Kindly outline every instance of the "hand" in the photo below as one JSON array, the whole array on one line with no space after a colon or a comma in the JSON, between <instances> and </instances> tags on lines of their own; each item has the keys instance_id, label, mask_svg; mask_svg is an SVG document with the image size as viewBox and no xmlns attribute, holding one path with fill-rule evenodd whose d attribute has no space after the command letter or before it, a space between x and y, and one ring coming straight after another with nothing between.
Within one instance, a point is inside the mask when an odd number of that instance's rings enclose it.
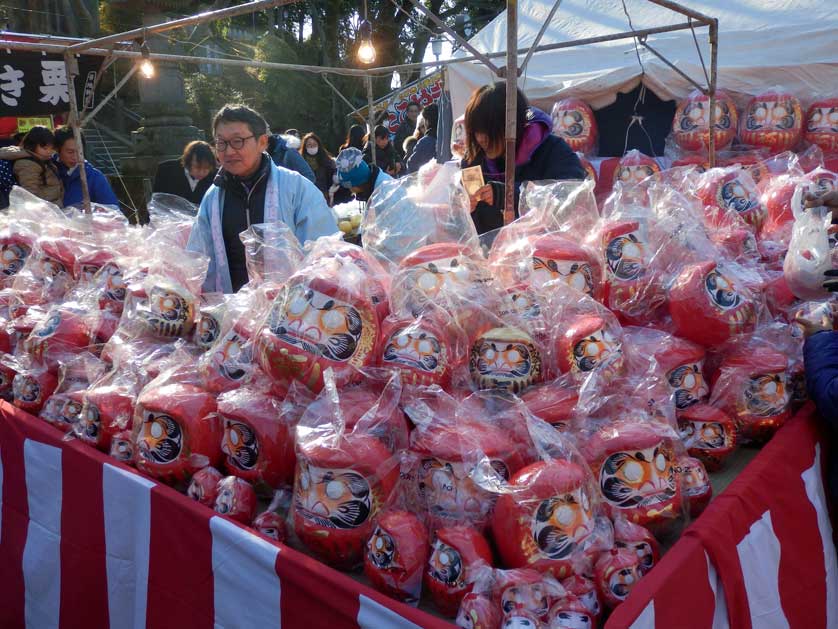
<instances>
[{"instance_id":1,"label":"hand","mask_svg":"<svg viewBox=\"0 0 838 629\"><path fill-rule=\"evenodd\" d=\"M493 206L494 198L493 188L492 188L491 184L486 184L476 190L474 194L470 198L470 211L474 212L478 203L481 201Z\"/></svg>"},{"instance_id":2,"label":"hand","mask_svg":"<svg viewBox=\"0 0 838 629\"><path fill-rule=\"evenodd\" d=\"M824 206L833 209L838 209L838 191L832 191L819 196L811 194L807 194L805 198L805 207L815 207Z\"/></svg>"},{"instance_id":3,"label":"hand","mask_svg":"<svg viewBox=\"0 0 838 629\"><path fill-rule=\"evenodd\" d=\"M808 337L818 332L825 331L830 331L834 329L834 322L836 305L835 302L828 302L819 305L813 309L807 308L802 308L796 313L794 322L800 326L803 330L805 337Z\"/></svg>"},{"instance_id":4,"label":"hand","mask_svg":"<svg viewBox=\"0 0 838 629\"><path fill-rule=\"evenodd\" d=\"M838 269L832 269L825 272L824 276L826 281L823 283L823 287L829 291L834 292L838 291Z\"/></svg>"}]
</instances>

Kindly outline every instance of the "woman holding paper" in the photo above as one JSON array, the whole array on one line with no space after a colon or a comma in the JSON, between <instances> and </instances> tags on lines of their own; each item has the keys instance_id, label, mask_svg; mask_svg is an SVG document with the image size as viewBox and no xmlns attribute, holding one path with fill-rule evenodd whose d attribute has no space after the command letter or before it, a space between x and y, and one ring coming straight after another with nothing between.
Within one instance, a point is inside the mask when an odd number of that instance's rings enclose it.
<instances>
[{"instance_id":1,"label":"woman holding paper","mask_svg":"<svg viewBox=\"0 0 838 629\"><path fill-rule=\"evenodd\" d=\"M503 226L505 147L505 112L506 86L503 81L476 89L465 110L466 151L461 168L480 166L486 184L470 193L472 218L480 234ZM517 90L517 127L515 193L516 216L520 184L526 181L585 179L585 172L577 156L563 140L552 133L552 120L548 114L529 105L523 93Z\"/></svg>"}]
</instances>

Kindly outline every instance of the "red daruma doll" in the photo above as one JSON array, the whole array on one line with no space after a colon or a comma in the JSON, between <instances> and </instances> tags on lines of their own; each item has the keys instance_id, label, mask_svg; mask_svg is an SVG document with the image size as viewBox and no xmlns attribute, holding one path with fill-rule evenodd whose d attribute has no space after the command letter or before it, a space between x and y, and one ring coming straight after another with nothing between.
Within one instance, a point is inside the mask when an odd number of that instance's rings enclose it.
<instances>
[{"instance_id":1,"label":"red daruma doll","mask_svg":"<svg viewBox=\"0 0 838 629\"><path fill-rule=\"evenodd\" d=\"M522 457L510 440L508 433L490 424L467 420L448 424L433 424L425 428L418 428L412 432L410 451L415 461L415 470L418 495L425 505L433 527L466 522L480 529L486 524L495 503L495 496L477 485L471 477L471 472L477 461L468 458L475 453L482 453L488 458L493 469L504 480L509 479L523 464Z\"/></svg>"},{"instance_id":2,"label":"red daruma doll","mask_svg":"<svg viewBox=\"0 0 838 629\"><path fill-rule=\"evenodd\" d=\"M672 437L661 434L666 427L625 420L620 420L597 430L588 441L584 454L596 479L607 509L614 518L621 514L630 521L643 525L658 525L675 518L680 514L681 500L680 488L676 477L675 456Z\"/></svg>"},{"instance_id":3,"label":"red daruma doll","mask_svg":"<svg viewBox=\"0 0 838 629\"><path fill-rule=\"evenodd\" d=\"M225 456L225 465L230 474L253 483L261 483L273 488L292 484L296 460L294 450L293 427L282 417L277 400L267 394L251 388L243 388L221 395L218 399L218 411L224 430L221 448Z\"/></svg>"},{"instance_id":4,"label":"red daruma doll","mask_svg":"<svg viewBox=\"0 0 838 629\"><path fill-rule=\"evenodd\" d=\"M593 254L586 249L561 236L553 235L546 235L539 238L533 243L532 266L532 281L537 287L556 279L596 299L601 297L601 267Z\"/></svg>"},{"instance_id":5,"label":"red daruma doll","mask_svg":"<svg viewBox=\"0 0 838 629\"><path fill-rule=\"evenodd\" d=\"M257 339L258 359L262 369L280 383L299 380L315 393L323 388L323 371L331 366L339 384L354 382L360 377L356 370L373 363L379 332L378 316L370 299L355 288L342 286L337 280L317 278L299 278L291 280L275 300L266 325L259 334Z\"/></svg>"},{"instance_id":6,"label":"red daruma doll","mask_svg":"<svg viewBox=\"0 0 838 629\"><path fill-rule=\"evenodd\" d=\"M760 442L767 441L791 416L790 394L788 380L788 361L785 355L763 344L743 346L723 360L714 379L711 403L728 413L738 423L738 435L744 439Z\"/></svg>"},{"instance_id":7,"label":"red daruma doll","mask_svg":"<svg viewBox=\"0 0 838 629\"><path fill-rule=\"evenodd\" d=\"M145 389L138 398L134 420L134 427L137 450L137 467L142 471L167 482L186 480L194 471L208 465L217 466L220 459L221 426L216 413L216 401L213 395L193 385L172 383Z\"/></svg>"},{"instance_id":8,"label":"red daruma doll","mask_svg":"<svg viewBox=\"0 0 838 629\"><path fill-rule=\"evenodd\" d=\"M492 554L487 542L479 532L467 526L454 526L438 529L431 546L431 552L424 578L424 584L433 602L442 614L449 617L455 617L463 597L472 589L473 573L481 564L492 565Z\"/></svg>"},{"instance_id":9,"label":"red daruma doll","mask_svg":"<svg viewBox=\"0 0 838 629\"><path fill-rule=\"evenodd\" d=\"M365 544L373 530L373 521L393 490L398 479L398 466L385 444L375 437L365 434L330 435L306 440L307 431L299 427L298 432L298 456L294 492L293 515L294 526L299 539L325 563L337 568L348 569L358 565L363 560Z\"/></svg>"},{"instance_id":10,"label":"red daruma doll","mask_svg":"<svg viewBox=\"0 0 838 629\"><path fill-rule=\"evenodd\" d=\"M614 172L614 184L621 183L623 186L632 187L649 177L661 172L661 169L656 160L636 150L631 150L620 161Z\"/></svg>"},{"instance_id":11,"label":"red daruma doll","mask_svg":"<svg viewBox=\"0 0 838 629\"><path fill-rule=\"evenodd\" d=\"M379 515L372 534L366 543L366 552L364 558L364 572L375 588L393 598L410 603L418 603L420 594L424 568L428 559L429 550L427 529L415 514L405 511L385 511Z\"/></svg>"},{"instance_id":12,"label":"red daruma doll","mask_svg":"<svg viewBox=\"0 0 838 629\"><path fill-rule=\"evenodd\" d=\"M676 334L707 347L721 344L733 335L752 330L756 322L756 303L744 283L717 266L716 262L708 261L685 267L676 279L670 291L669 306Z\"/></svg>"},{"instance_id":13,"label":"red daruma doll","mask_svg":"<svg viewBox=\"0 0 838 629\"><path fill-rule=\"evenodd\" d=\"M249 525L255 516L257 501L255 491L248 482L240 478L229 476L218 483L214 509L217 512L243 524Z\"/></svg>"},{"instance_id":14,"label":"red daruma doll","mask_svg":"<svg viewBox=\"0 0 838 629\"><path fill-rule=\"evenodd\" d=\"M419 318L389 318L385 321L382 334L379 362L383 368L399 370L403 383L424 386L435 384L445 388L449 385L452 372L459 362L457 355L457 348L453 347L452 338L439 318L424 312Z\"/></svg>"},{"instance_id":15,"label":"red daruma doll","mask_svg":"<svg viewBox=\"0 0 838 629\"><path fill-rule=\"evenodd\" d=\"M695 90L684 100L679 103L674 116L672 126L672 134L678 146L687 151L697 151L709 147L710 135L710 109L709 96ZM732 100L725 92L718 90L715 96L715 108L714 121L716 150L723 149L731 143L736 135L738 120L737 110Z\"/></svg>"},{"instance_id":16,"label":"red daruma doll","mask_svg":"<svg viewBox=\"0 0 838 629\"><path fill-rule=\"evenodd\" d=\"M568 577L572 572L572 559L589 544L595 525L592 503L585 472L580 466L565 460L553 459L535 463L520 470L510 481L511 492L502 494L498 499L492 519L492 532L499 552L505 565L512 568L527 567L550 571L558 578Z\"/></svg>"},{"instance_id":17,"label":"red daruma doll","mask_svg":"<svg viewBox=\"0 0 838 629\"><path fill-rule=\"evenodd\" d=\"M596 146L598 128L593 112L588 104L578 98L569 98L556 102L553 106L551 115L553 122L553 133L564 139L574 152L590 153Z\"/></svg>"},{"instance_id":18,"label":"red daruma doll","mask_svg":"<svg viewBox=\"0 0 838 629\"><path fill-rule=\"evenodd\" d=\"M132 429L132 421L136 396L130 387L112 384L92 388L83 393L78 394L82 402L82 406L78 422L75 427L76 437L105 452L109 452L112 438L123 429Z\"/></svg>"},{"instance_id":19,"label":"red daruma doll","mask_svg":"<svg viewBox=\"0 0 838 629\"><path fill-rule=\"evenodd\" d=\"M746 107L740 120L739 138L743 143L753 146L765 147L776 153L792 149L799 143L802 131L803 115L799 100L788 93L769 91L752 98Z\"/></svg>"},{"instance_id":20,"label":"red daruma doll","mask_svg":"<svg viewBox=\"0 0 838 629\"><path fill-rule=\"evenodd\" d=\"M804 135L805 140L820 147L826 153L833 153L838 151L838 98L829 98L817 101L810 106L806 116L806 125Z\"/></svg>"},{"instance_id":21,"label":"red daruma doll","mask_svg":"<svg viewBox=\"0 0 838 629\"><path fill-rule=\"evenodd\" d=\"M561 373L568 373L574 382L582 382L595 371L602 375L604 381L609 382L622 373L624 365L622 346L622 332L619 325L610 323L605 318L595 315L581 315L570 321L568 326L556 341L557 360Z\"/></svg>"},{"instance_id":22,"label":"red daruma doll","mask_svg":"<svg viewBox=\"0 0 838 629\"><path fill-rule=\"evenodd\" d=\"M703 374L705 355L704 349L700 346L676 337L670 337L670 341L663 346L655 354L655 359L663 372L670 386L677 411L682 411L693 405L706 400L709 395L709 388Z\"/></svg>"},{"instance_id":23,"label":"red daruma doll","mask_svg":"<svg viewBox=\"0 0 838 629\"><path fill-rule=\"evenodd\" d=\"M708 404L697 404L686 409L679 414L678 421L680 434L689 454L703 462L708 471L715 471L721 468L724 462L736 449L737 431L735 422L724 412Z\"/></svg>"},{"instance_id":24,"label":"red daruma doll","mask_svg":"<svg viewBox=\"0 0 838 629\"><path fill-rule=\"evenodd\" d=\"M610 551L600 554L595 566L595 577L602 599L608 608L613 609L626 599L635 585L641 578L638 556L627 549L619 549L615 548Z\"/></svg>"}]
</instances>

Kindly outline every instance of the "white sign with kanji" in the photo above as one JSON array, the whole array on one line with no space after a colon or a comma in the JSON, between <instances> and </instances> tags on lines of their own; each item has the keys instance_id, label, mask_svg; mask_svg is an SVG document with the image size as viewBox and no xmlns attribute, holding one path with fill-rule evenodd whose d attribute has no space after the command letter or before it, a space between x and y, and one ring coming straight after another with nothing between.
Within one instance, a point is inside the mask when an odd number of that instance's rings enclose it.
<instances>
[{"instance_id":1,"label":"white sign with kanji","mask_svg":"<svg viewBox=\"0 0 838 629\"><path fill-rule=\"evenodd\" d=\"M39 89L42 95L39 102L48 102L52 105L57 105L61 100L65 103L69 103L69 93L66 67L63 61L42 60L41 63L42 84Z\"/></svg>"},{"instance_id":2,"label":"white sign with kanji","mask_svg":"<svg viewBox=\"0 0 838 629\"><path fill-rule=\"evenodd\" d=\"M3 66L3 71L0 75L0 98L5 105L12 106L17 106L18 102L25 84L23 80L24 72L7 64Z\"/></svg>"}]
</instances>

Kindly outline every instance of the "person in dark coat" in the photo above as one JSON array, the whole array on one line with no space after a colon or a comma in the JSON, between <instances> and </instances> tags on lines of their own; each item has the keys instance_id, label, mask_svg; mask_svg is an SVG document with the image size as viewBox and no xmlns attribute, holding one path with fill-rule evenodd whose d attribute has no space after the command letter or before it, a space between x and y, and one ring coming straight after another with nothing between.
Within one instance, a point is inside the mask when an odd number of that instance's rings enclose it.
<instances>
[{"instance_id":1,"label":"person in dark coat","mask_svg":"<svg viewBox=\"0 0 838 629\"><path fill-rule=\"evenodd\" d=\"M83 201L83 195L78 152L73 129L65 126L57 129L54 134L57 154L55 160L64 189L63 207L80 206ZM90 201L97 204L108 205L119 207L119 202L105 175L85 160L84 165Z\"/></svg>"},{"instance_id":2,"label":"person in dark coat","mask_svg":"<svg viewBox=\"0 0 838 629\"><path fill-rule=\"evenodd\" d=\"M186 146L180 159L163 161L159 164L153 185L153 193L167 193L182 197L199 206L204 195L212 184L217 170L217 164L214 152L208 143L201 141L193 141Z\"/></svg>"},{"instance_id":3,"label":"person in dark coat","mask_svg":"<svg viewBox=\"0 0 838 629\"><path fill-rule=\"evenodd\" d=\"M423 136L419 140L415 146L413 152L407 160L407 173L416 173L423 165L436 158L436 144L438 113L438 106L435 104L430 104L422 110L421 117L425 125L425 131Z\"/></svg>"},{"instance_id":4,"label":"person in dark coat","mask_svg":"<svg viewBox=\"0 0 838 629\"><path fill-rule=\"evenodd\" d=\"M357 148L362 151L364 150L366 134L365 129L361 124L356 124L351 126L348 132L344 143L339 148L338 153L347 148Z\"/></svg>"},{"instance_id":5,"label":"person in dark coat","mask_svg":"<svg viewBox=\"0 0 838 629\"><path fill-rule=\"evenodd\" d=\"M315 173L300 153L302 143L299 136L283 134L269 135L268 151L275 165L297 172L313 183L316 183L315 178Z\"/></svg>"},{"instance_id":6,"label":"person in dark coat","mask_svg":"<svg viewBox=\"0 0 838 629\"><path fill-rule=\"evenodd\" d=\"M390 138L388 129L382 125L377 125L374 130L373 139L375 143L375 165L392 177L396 177L401 169L401 165L395 148ZM364 159L368 164L373 165L371 141L367 141L364 151Z\"/></svg>"},{"instance_id":7,"label":"person in dark coat","mask_svg":"<svg viewBox=\"0 0 838 629\"><path fill-rule=\"evenodd\" d=\"M405 113L405 118L397 130L394 139L394 144L399 155L399 159L403 161L407 159L408 155L403 149L405 140L414 134L418 117L420 113L420 108L419 104L415 102L411 102L407 107Z\"/></svg>"},{"instance_id":8,"label":"person in dark coat","mask_svg":"<svg viewBox=\"0 0 838 629\"><path fill-rule=\"evenodd\" d=\"M313 171L315 176L315 184L328 201L329 196L329 190L333 183L334 175L336 170L335 161L331 154L324 147L320 139L313 131L303 136L301 148L301 154L310 167Z\"/></svg>"},{"instance_id":9,"label":"person in dark coat","mask_svg":"<svg viewBox=\"0 0 838 629\"><path fill-rule=\"evenodd\" d=\"M506 86L503 81L479 88L473 94L465 110L466 154L461 167L481 166L485 183L471 198L472 218L479 234L503 227L505 151L505 110ZM548 114L529 105L523 93L518 89L517 99L515 197L515 211L517 216L520 184L527 181L554 180L583 180L586 175L578 157L564 140L552 134L552 120Z\"/></svg>"}]
</instances>

